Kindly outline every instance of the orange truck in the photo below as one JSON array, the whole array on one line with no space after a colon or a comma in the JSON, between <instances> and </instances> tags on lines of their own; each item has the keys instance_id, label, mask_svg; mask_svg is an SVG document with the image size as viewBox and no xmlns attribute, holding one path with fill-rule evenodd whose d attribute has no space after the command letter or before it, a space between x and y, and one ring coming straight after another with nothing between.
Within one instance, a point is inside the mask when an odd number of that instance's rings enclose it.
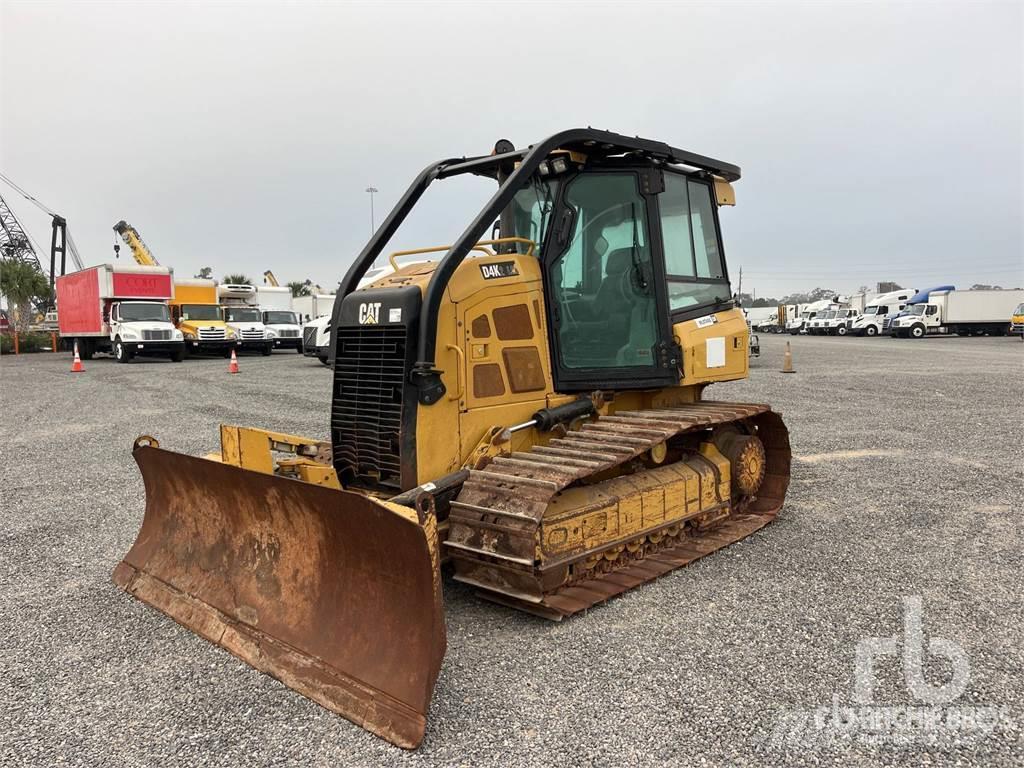
<instances>
[{"instance_id":1,"label":"orange truck","mask_svg":"<svg viewBox=\"0 0 1024 768\"><path fill-rule=\"evenodd\" d=\"M216 280L197 278L175 280L174 298L170 302L171 317L177 328L183 334L186 353L208 352L217 353L227 356L238 344L235 332L225 323L219 302Z\"/></svg>"}]
</instances>

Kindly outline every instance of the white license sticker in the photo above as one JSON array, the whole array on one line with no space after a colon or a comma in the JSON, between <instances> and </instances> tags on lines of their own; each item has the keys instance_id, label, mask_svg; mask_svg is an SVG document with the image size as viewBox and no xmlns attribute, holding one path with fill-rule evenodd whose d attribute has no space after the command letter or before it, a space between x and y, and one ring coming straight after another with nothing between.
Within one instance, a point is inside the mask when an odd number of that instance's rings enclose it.
<instances>
[{"instance_id":1,"label":"white license sticker","mask_svg":"<svg viewBox=\"0 0 1024 768\"><path fill-rule=\"evenodd\" d=\"M389 319L389 323L396 323L401 322L402 312L402 308L391 308L388 315Z\"/></svg>"},{"instance_id":2,"label":"white license sticker","mask_svg":"<svg viewBox=\"0 0 1024 768\"><path fill-rule=\"evenodd\" d=\"M717 322L717 318L714 314L695 319L697 320L695 321L697 328L704 328L713 325Z\"/></svg>"},{"instance_id":3,"label":"white license sticker","mask_svg":"<svg viewBox=\"0 0 1024 768\"><path fill-rule=\"evenodd\" d=\"M726 350L725 337L713 337L706 340L706 368L724 367L726 363Z\"/></svg>"}]
</instances>

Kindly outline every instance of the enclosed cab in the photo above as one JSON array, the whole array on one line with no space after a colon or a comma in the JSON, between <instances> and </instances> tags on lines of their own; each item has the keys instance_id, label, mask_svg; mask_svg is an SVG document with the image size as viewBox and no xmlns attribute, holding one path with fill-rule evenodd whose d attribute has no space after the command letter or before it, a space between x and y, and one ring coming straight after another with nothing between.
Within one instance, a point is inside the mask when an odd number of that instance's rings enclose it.
<instances>
[{"instance_id":1,"label":"enclosed cab","mask_svg":"<svg viewBox=\"0 0 1024 768\"><path fill-rule=\"evenodd\" d=\"M850 333L859 336L876 336L882 333L885 320L887 316L894 315L905 308L907 302L915 292L909 289L877 295L870 300L863 312L854 319L850 327Z\"/></svg>"},{"instance_id":2,"label":"enclosed cab","mask_svg":"<svg viewBox=\"0 0 1024 768\"><path fill-rule=\"evenodd\" d=\"M293 309L293 298L290 288L277 286L257 286L257 296L262 319L268 338L272 343L274 348L289 349L302 353L302 333L296 313Z\"/></svg>"},{"instance_id":3,"label":"enclosed cab","mask_svg":"<svg viewBox=\"0 0 1024 768\"><path fill-rule=\"evenodd\" d=\"M792 319L787 322L785 330L792 335L796 335L800 333L809 333L809 328L812 321L817 317L819 313L827 309L831 303L829 300L820 300L803 306L798 313L794 311Z\"/></svg>"},{"instance_id":4,"label":"enclosed cab","mask_svg":"<svg viewBox=\"0 0 1024 768\"><path fill-rule=\"evenodd\" d=\"M927 302L914 304L907 313L895 319L891 326L892 335L904 338L920 338L929 334L986 335L999 336L1006 335L1009 326L1006 320L1013 310L1024 298L1024 290L969 290L965 291L944 290L930 292Z\"/></svg>"},{"instance_id":5,"label":"enclosed cab","mask_svg":"<svg viewBox=\"0 0 1024 768\"><path fill-rule=\"evenodd\" d=\"M178 363L184 356L183 334L172 325L168 302L174 295L172 269L160 266L132 266L103 264L61 276L56 279L58 314L58 329L63 343L68 346L77 343L81 358L90 359L96 351L110 353L120 362L127 363L137 356L166 356Z\"/></svg>"},{"instance_id":6,"label":"enclosed cab","mask_svg":"<svg viewBox=\"0 0 1024 768\"><path fill-rule=\"evenodd\" d=\"M807 333L810 335L823 335L825 332L826 322L834 316L836 311L833 307L819 312L807 323Z\"/></svg>"},{"instance_id":7,"label":"enclosed cab","mask_svg":"<svg viewBox=\"0 0 1024 768\"><path fill-rule=\"evenodd\" d=\"M823 323L823 333L827 335L836 335L843 336L847 335L850 331L852 324L859 314L858 309L851 307L844 307L835 310L830 318Z\"/></svg>"},{"instance_id":8,"label":"enclosed cab","mask_svg":"<svg viewBox=\"0 0 1024 768\"><path fill-rule=\"evenodd\" d=\"M264 356L269 356L273 349L273 341L268 338L259 306L256 288L252 285L234 284L221 284L217 289L223 318L228 327L233 333L240 349L259 350Z\"/></svg>"},{"instance_id":9,"label":"enclosed cab","mask_svg":"<svg viewBox=\"0 0 1024 768\"><path fill-rule=\"evenodd\" d=\"M1024 339L1024 302L1021 302L1013 311L1010 323L1010 333L1014 335L1020 335L1023 341Z\"/></svg>"},{"instance_id":10,"label":"enclosed cab","mask_svg":"<svg viewBox=\"0 0 1024 768\"><path fill-rule=\"evenodd\" d=\"M183 334L186 352L209 352L226 355L238 344L235 333L224 321L218 298L217 283L211 279L196 278L175 280L174 298L170 302L171 317L176 326Z\"/></svg>"}]
</instances>

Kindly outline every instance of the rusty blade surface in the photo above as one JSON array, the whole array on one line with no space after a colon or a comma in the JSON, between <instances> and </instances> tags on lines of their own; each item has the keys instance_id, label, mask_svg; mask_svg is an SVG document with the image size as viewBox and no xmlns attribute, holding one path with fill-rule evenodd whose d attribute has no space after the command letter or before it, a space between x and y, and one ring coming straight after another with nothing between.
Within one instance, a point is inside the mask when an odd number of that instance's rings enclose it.
<instances>
[{"instance_id":1,"label":"rusty blade surface","mask_svg":"<svg viewBox=\"0 0 1024 768\"><path fill-rule=\"evenodd\" d=\"M435 525L431 516L421 525L413 514L363 496L146 446L133 451L146 483L146 511L139 537L112 577L126 591L295 690L398 746L415 749L423 738L428 707L446 646Z\"/></svg>"}]
</instances>

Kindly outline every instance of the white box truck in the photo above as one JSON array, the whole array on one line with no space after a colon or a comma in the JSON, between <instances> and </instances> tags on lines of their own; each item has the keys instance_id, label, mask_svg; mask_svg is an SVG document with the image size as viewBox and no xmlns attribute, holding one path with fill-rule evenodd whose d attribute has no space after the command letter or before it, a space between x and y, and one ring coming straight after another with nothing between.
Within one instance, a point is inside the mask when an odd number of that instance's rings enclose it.
<instances>
[{"instance_id":1,"label":"white box truck","mask_svg":"<svg viewBox=\"0 0 1024 768\"><path fill-rule=\"evenodd\" d=\"M103 264L56 277L57 320L60 337L67 347L77 342L81 358L89 360L96 351L108 352L122 363L128 363L137 355L164 355L176 362L183 360L185 351L183 334L172 324L168 303L174 294L172 269L160 266L120 265Z\"/></svg>"},{"instance_id":2,"label":"white box truck","mask_svg":"<svg viewBox=\"0 0 1024 768\"><path fill-rule=\"evenodd\" d=\"M878 336L884 331L884 321L887 315L894 314L904 309L907 302L916 292L912 289L906 289L877 295L870 299L862 314L855 318L850 328L850 333L859 336Z\"/></svg>"},{"instance_id":3,"label":"white box truck","mask_svg":"<svg viewBox=\"0 0 1024 768\"><path fill-rule=\"evenodd\" d=\"M320 317L329 316L333 313L333 308L336 294L321 294L306 295L293 298L293 309L297 313L300 323L307 323Z\"/></svg>"},{"instance_id":4,"label":"white box truck","mask_svg":"<svg viewBox=\"0 0 1024 768\"><path fill-rule=\"evenodd\" d=\"M921 338L928 334L988 335L999 336L1006 335L1009 329L1008 319L1018 303L1024 301L1024 290L945 290L930 292L927 302L918 303L911 306L908 313L894 319L891 325L891 335L906 338Z\"/></svg>"},{"instance_id":5,"label":"white box truck","mask_svg":"<svg viewBox=\"0 0 1024 768\"><path fill-rule=\"evenodd\" d=\"M217 289L225 323L232 332L237 340L240 349L254 349L259 351L265 356L272 354L273 342L268 338L259 307L256 286L241 284L221 284Z\"/></svg>"},{"instance_id":6,"label":"white box truck","mask_svg":"<svg viewBox=\"0 0 1024 768\"><path fill-rule=\"evenodd\" d=\"M262 285L257 287L258 302L267 337L273 344L273 348L290 349L302 353L302 333L293 304L293 297L290 288L286 287Z\"/></svg>"}]
</instances>

